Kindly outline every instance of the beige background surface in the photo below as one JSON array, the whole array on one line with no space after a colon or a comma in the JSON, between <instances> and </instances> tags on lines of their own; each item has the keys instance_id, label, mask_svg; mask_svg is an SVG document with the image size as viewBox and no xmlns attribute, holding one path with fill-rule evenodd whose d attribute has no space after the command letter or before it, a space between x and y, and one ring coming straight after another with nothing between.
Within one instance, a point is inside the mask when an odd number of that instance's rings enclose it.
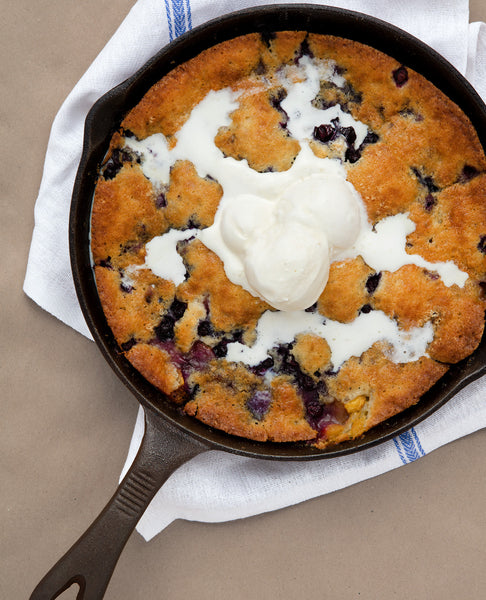
<instances>
[{"instance_id":1,"label":"beige background surface","mask_svg":"<svg viewBox=\"0 0 486 600\"><path fill-rule=\"evenodd\" d=\"M2 398L0 445L1 482L0 487L0 599L26 599L40 578L91 522L113 492L128 446L138 405L105 364L95 345L41 310L21 292L33 223L33 214L51 122L62 101L133 5L132 0L0 0L0 84L2 92L0 107L1 199L1 306L0 363ZM419 461L375 479L284 510L236 522L213 525L178 521L147 545L137 533L129 541L108 590L107 600L157 599L174 600L336 598L344 600L418 599L473 599L486 597L486 516L484 496L486 491L486 432L480 432L437 451ZM473 0L470 20L486 20L486 1Z\"/></svg>"}]
</instances>

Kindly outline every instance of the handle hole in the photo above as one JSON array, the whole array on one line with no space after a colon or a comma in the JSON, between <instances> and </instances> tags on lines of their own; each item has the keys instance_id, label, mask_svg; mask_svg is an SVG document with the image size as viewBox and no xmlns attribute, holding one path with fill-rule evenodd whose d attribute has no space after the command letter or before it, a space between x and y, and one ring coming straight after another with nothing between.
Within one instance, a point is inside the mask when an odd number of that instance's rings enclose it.
<instances>
[{"instance_id":1,"label":"handle hole","mask_svg":"<svg viewBox=\"0 0 486 600\"><path fill-rule=\"evenodd\" d=\"M53 600L82 600L84 597L84 591L86 586L85 577L79 576L72 579L66 583L52 599Z\"/></svg>"}]
</instances>

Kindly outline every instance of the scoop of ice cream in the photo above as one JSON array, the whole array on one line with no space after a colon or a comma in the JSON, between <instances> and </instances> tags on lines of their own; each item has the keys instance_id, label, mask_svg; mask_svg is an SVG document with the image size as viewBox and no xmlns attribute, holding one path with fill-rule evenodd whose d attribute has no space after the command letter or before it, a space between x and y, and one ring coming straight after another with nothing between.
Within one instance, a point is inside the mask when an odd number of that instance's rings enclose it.
<instances>
[{"instance_id":1,"label":"scoop of ice cream","mask_svg":"<svg viewBox=\"0 0 486 600\"><path fill-rule=\"evenodd\" d=\"M316 301L327 283L329 272L329 252L328 241L323 231L298 222L285 222L275 224L266 230L265 234L255 239L249 244L244 258L245 272L249 284L257 293L273 307L285 311L305 309Z\"/></svg>"},{"instance_id":2,"label":"scoop of ice cream","mask_svg":"<svg viewBox=\"0 0 486 600\"><path fill-rule=\"evenodd\" d=\"M356 240L360 230L360 210L353 187L349 182L335 174L324 175L320 174L314 174L294 183L282 194L278 203L277 211L279 220L297 222L312 228L324 231L328 239L331 250L340 250L351 247Z\"/></svg>"},{"instance_id":3,"label":"scoop of ice cream","mask_svg":"<svg viewBox=\"0 0 486 600\"><path fill-rule=\"evenodd\" d=\"M336 252L351 246L355 241L360 229L360 214L358 202L351 184L334 172L309 175L296 179L277 197L267 198L254 194L241 194L224 203L219 219L213 227L211 246L224 262L225 270L230 279L279 310L302 310L314 304L327 283L331 256ZM209 232L205 231L201 237L204 243Z\"/></svg>"}]
</instances>

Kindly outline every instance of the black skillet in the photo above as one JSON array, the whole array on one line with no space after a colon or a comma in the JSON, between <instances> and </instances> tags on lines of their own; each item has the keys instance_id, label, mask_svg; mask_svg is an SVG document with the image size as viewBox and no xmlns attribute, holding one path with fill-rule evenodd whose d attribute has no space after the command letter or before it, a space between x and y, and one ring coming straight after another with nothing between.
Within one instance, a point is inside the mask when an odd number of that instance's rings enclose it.
<instances>
[{"instance_id":1,"label":"black skillet","mask_svg":"<svg viewBox=\"0 0 486 600\"><path fill-rule=\"evenodd\" d=\"M319 451L304 444L260 443L227 435L182 414L132 367L118 347L106 322L98 297L90 259L89 243L91 202L99 167L105 155L111 136L125 115L155 82L176 66L199 54L204 49L222 41L251 32L267 33L280 30L303 30L340 36L373 46L422 74L462 108L472 121L482 143L486 148L486 107L467 81L440 55L410 35L386 23L362 14L324 6L296 4L292 5L274 5L248 9L211 21L183 35L163 49L132 77L103 96L94 106L87 117L83 153L74 187L70 219L70 246L73 275L80 304L93 337L110 365L143 406L145 411L145 435L139 452L130 470L114 495L95 522L43 579L32 594L31 600L49 600L55 598L74 583L80 584L78 599L97 600L102 598L122 549L151 499L173 471L190 458L210 449L218 449L250 457L281 460L305 460L335 457L358 451L388 440L420 422L450 399L459 389L486 372L486 338L472 356L456 365L414 406L368 432L358 439L328 450Z\"/></svg>"}]
</instances>

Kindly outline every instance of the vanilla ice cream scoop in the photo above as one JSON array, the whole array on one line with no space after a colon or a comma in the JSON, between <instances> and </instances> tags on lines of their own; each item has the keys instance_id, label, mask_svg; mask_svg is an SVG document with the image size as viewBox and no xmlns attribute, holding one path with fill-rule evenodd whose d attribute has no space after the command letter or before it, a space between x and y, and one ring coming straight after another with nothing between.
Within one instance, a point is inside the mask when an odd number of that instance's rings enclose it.
<instances>
[{"instance_id":1,"label":"vanilla ice cream scoop","mask_svg":"<svg viewBox=\"0 0 486 600\"><path fill-rule=\"evenodd\" d=\"M266 230L264 235L254 240L249 247L244 258L245 272L248 282L260 297L279 310L298 310L306 308L315 302L327 283L329 272L329 252L328 241L324 232L297 222L277 223Z\"/></svg>"},{"instance_id":2,"label":"vanilla ice cream scoop","mask_svg":"<svg viewBox=\"0 0 486 600\"><path fill-rule=\"evenodd\" d=\"M315 174L293 184L282 194L278 204L278 218L301 223L309 227L322 229L325 233L331 248L342 249L351 247L356 240L360 229L360 211L356 193L350 183L342 177L334 174L325 175Z\"/></svg>"},{"instance_id":3,"label":"vanilla ice cream scoop","mask_svg":"<svg viewBox=\"0 0 486 600\"><path fill-rule=\"evenodd\" d=\"M344 248L350 248L356 240L360 229L360 215L359 198L351 185L329 165L329 172L307 175L303 173L292 179L279 195L241 194L226 198L219 216L212 227L201 232L201 238L223 261L226 273L231 281L240 285L277 309L287 311L302 310L315 303L327 283L331 257Z\"/></svg>"}]
</instances>

